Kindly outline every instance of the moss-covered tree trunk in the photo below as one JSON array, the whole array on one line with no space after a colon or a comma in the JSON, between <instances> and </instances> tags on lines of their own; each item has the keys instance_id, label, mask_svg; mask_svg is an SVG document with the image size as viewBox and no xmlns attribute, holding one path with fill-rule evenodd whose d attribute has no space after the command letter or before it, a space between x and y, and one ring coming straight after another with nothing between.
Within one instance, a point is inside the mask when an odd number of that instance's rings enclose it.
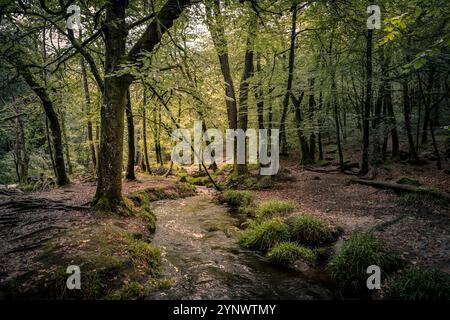
<instances>
[{"instance_id":1,"label":"moss-covered tree trunk","mask_svg":"<svg viewBox=\"0 0 450 320\"><path fill-rule=\"evenodd\" d=\"M115 75L119 68L120 63L124 61L126 38L127 34L125 20L126 1L109 1L106 6L106 18L104 27L105 47L105 69L104 90L103 99L101 107L101 129L99 155L99 163L97 172L98 178L97 188L94 203L99 208L105 210L116 211L122 207L122 187L121 182L122 172L124 121L124 113L129 83L124 77Z\"/></svg>"}]
</instances>

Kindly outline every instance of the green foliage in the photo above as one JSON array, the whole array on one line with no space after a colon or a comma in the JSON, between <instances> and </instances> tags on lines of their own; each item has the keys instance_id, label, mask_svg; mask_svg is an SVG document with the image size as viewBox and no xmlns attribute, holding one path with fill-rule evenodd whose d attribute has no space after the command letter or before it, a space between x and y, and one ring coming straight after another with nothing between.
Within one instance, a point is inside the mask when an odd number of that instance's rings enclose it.
<instances>
[{"instance_id":1,"label":"green foliage","mask_svg":"<svg viewBox=\"0 0 450 320\"><path fill-rule=\"evenodd\" d=\"M434 190L430 189L419 188L416 192L408 193L404 194L399 198L398 203L403 206L411 206L415 207L420 206L431 206L433 205L444 206L444 207L449 205L449 200L441 195L440 193Z\"/></svg>"},{"instance_id":2,"label":"green foliage","mask_svg":"<svg viewBox=\"0 0 450 320\"><path fill-rule=\"evenodd\" d=\"M269 261L275 264L287 264L292 263L296 260L300 258L308 262L314 262L316 257L314 251L308 248L301 246L294 242L282 242L271 249L267 254Z\"/></svg>"},{"instance_id":3,"label":"green foliage","mask_svg":"<svg viewBox=\"0 0 450 320\"><path fill-rule=\"evenodd\" d=\"M256 214L257 218L263 219L267 218L271 218L278 215L285 215L291 212L296 208L296 204L294 202L275 199L271 199L263 202L257 206Z\"/></svg>"},{"instance_id":4,"label":"green foliage","mask_svg":"<svg viewBox=\"0 0 450 320\"><path fill-rule=\"evenodd\" d=\"M397 253L386 244L383 240L379 239L368 233L353 233L350 237L343 245L341 252L333 257L328 265L328 269L331 273L331 276L336 280L339 291L343 294L357 294L366 289L366 281L368 276L366 272L369 265L376 265L380 267L383 273L389 274L399 269L403 264L403 262Z\"/></svg>"},{"instance_id":5,"label":"green foliage","mask_svg":"<svg viewBox=\"0 0 450 320\"><path fill-rule=\"evenodd\" d=\"M288 226L281 220L277 218L272 218L274 219L266 220L258 224L256 223L251 224L248 229L242 232L239 237L239 242L243 247L256 250L266 251L270 249L280 242L284 242L289 240L290 235Z\"/></svg>"},{"instance_id":6,"label":"green foliage","mask_svg":"<svg viewBox=\"0 0 450 320\"><path fill-rule=\"evenodd\" d=\"M249 191L225 190L223 193L221 201L228 204L229 205L236 208L249 206L253 200L253 194Z\"/></svg>"},{"instance_id":7,"label":"green foliage","mask_svg":"<svg viewBox=\"0 0 450 320\"><path fill-rule=\"evenodd\" d=\"M382 295L384 299L395 300L450 300L450 275L441 271L436 269L410 268L388 278L382 289Z\"/></svg>"},{"instance_id":8,"label":"green foliage","mask_svg":"<svg viewBox=\"0 0 450 320\"><path fill-rule=\"evenodd\" d=\"M320 246L327 243L334 241L336 238L336 234L330 226L329 226L323 221L311 215L306 214L295 218L292 223L292 229L291 236L292 240L296 241L301 244L309 246Z\"/></svg>"},{"instance_id":9,"label":"green foliage","mask_svg":"<svg viewBox=\"0 0 450 320\"><path fill-rule=\"evenodd\" d=\"M124 285L118 290L113 293L109 298L113 300L134 300L142 298L146 295L147 291L145 287L138 282L136 281L132 281Z\"/></svg>"}]
</instances>

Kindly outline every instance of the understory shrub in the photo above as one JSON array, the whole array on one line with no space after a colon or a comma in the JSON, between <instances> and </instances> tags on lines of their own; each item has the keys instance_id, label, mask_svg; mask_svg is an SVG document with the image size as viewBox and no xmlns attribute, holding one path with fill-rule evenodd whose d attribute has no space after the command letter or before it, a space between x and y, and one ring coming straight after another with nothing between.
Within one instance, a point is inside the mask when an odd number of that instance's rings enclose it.
<instances>
[{"instance_id":1,"label":"understory shrub","mask_svg":"<svg viewBox=\"0 0 450 320\"><path fill-rule=\"evenodd\" d=\"M266 220L258 224L254 223L250 224L249 228L245 230L240 234L239 241L241 245L246 248L264 251L266 251L270 249L280 242L284 242L289 240L290 235L288 226L281 220L277 218Z\"/></svg>"},{"instance_id":2,"label":"understory shrub","mask_svg":"<svg viewBox=\"0 0 450 320\"><path fill-rule=\"evenodd\" d=\"M403 264L403 262L397 253L392 249L382 240L377 238L371 234L358 232L351 235L349 239L344 243L340 253L332 258L328 265L328 269L331 273L331 275L336 281L339 290L341 294L357 294L363 291L366 287L366 281L368 276L367 269L370 265L376 265L380 267L381 271L385 274L389 274L399 269Z\"/></svg>"},{"instance_id":3,"label":"understory shrub","mask_svg":"<svg viewBox=\"0 0 450 320\"><path fill-rule=\"evenodd\" d=\"M308 248L301 246L294 242L282 242L271 249L267 254L269 261L276 264L287 264L292 263L296 260L300 258L308 262L313 262L315 259L315 255L314 251Z\"/></svg>"},{"instance_id":4,"label":"understory shrub","mask_svg":"<svg viewBox=\"0 0 450 320\"><path fill-rule=\"evenodd\" d=\"M388 278L382 289L382 295L384 299L395 300L450 300L450 275L439 270L426 268L410 268Z\"/></svg>"}]
</instances>

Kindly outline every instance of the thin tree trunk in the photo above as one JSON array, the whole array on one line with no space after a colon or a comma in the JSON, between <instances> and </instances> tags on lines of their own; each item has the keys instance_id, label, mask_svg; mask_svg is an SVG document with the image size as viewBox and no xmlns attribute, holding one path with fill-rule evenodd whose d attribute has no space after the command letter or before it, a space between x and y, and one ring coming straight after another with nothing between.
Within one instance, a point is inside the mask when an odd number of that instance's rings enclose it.
<instances>
[{"instance_id":1,"label":"thin tree trunk","mask_svg":"<svg viewBox=\"0 0 450 320\"><path fill-rule=\"evenodd\" d=\"M362 157L361 174L366 175L369 170L369 150L370 128L370 113L372 101L372 42L373 30L368 28L367 40L366 55L366 94L363 112L363 148Z\"/></svg>"},{"instance_id":2,"label":"thin tree trunk","mask_svg":"<svg viewBox=\"0 0 450 320\"><path fill-rule=\"evenodd\" d=\"M61 120L62 134L64 142L64 151L65 151L67 166L69 175L70 174L74 173L73 172L70 155L69 145L67 137L67 132L65 122L65 116L64 111L61 110L60 115L61 113Z\"/></svg>"},{"instance_id":3,"label":"thin tree trunk","mask_svg":"<svg viewBox=\"0 0 450 320\"><path fill-rule=\"evenodd\" d=\"M89 89L86 68L85 63L83 58L82 57L80 61L81 67L81 69L83 85L85 98L86 112L88 116L87 129L87 136L88 142L87 140L90 150L91 154L91 158L93 165L94 169L96 169L97 163L95 148L93 140L93 129L92 122L90 116L91 102Z\"/></svg>"},{"instance_id":4,"label":"thin tree trunk","mask_svg":"<svg viewBox=\"0 0 450 320\"><path fill-rule=\"evenodd\" d=\"M313 123L314 117L315 108L314 89L315 79L314 77L310 79L309 106L309 119L310 123ZM314 164L315 158L315 145L316 137L314 131L310 134L309 147L309 161Z\"/></svg>"},{"instance_id":5,"label":"thin tree trunk","mask_svg":"<svg viewBox=\"0 0 450 320\"><path fill-rule=\"evenodd\" d=\"M261 55L259 51L256 54L256 67L259 79L256 90L255 91L255 97L257 101L257 106L258 128L260 129L264 129L264 99L262 81Z\"/></svg>"},{"instance_id":6,"label":"thin tree trunk","mask_svg":"<svg viewBox=\"0 0 450 320\"><path fill-rule=\"evenodd\" d=\"M332 86L331 90L332 94L333 104L334 116L336 131L336 139L338 148L338 152L340 167L340 171L343 172L344 170L344 160L341 141L340 125L339 120L339 114L337 96L337 89L335 77L335 72L336 71L332 70L332 77L331 75Z\"/></svg>"},{"instance_id":7,"label":"thin tree trunk","mask_svg":"<svg viewBox=\"0 0 450 320\"><path fill-rule=\"evenodd\" d=\"M409 145L410 153L410 154L413 158L414 162L418 165L420 165L420 161L414 145L413 136L412 137L410 118L410 106L409 93L407 80L405 79L402 84L403 86L403 111L406 131Z\"/></svg>"},{"instance_id":8,"label":"thin tree trunk","mask_svg":"<svg viewBox=\"0 0 450 320\"><path fill-rule=\"evenodd\" d=\"M248 118L248 98L249 84L250 78L253 73L253 50L255 33L254 33L256 25L256 18L250 20L244 62L244 68L241 79L240 83L239 100L238 123L238 128L243 130L244 132L247 130ZM236 171L237 174L244 174L248 171L247 167L247 163L243 164L237 164ZM244 150L248 149L245 146Z\"/></svg>"},{"instance_id":9,"label":"thin tree trunk","mask_svg":"<svg viewBox=\"0 0 450 320\"><path fill-rule=\"evenodd\" d=\"M289 58L288 67L288 75L286 93L285 93L282 107L282 111L280 123L280 151L281 155L286 156L288 155L288 150L286 132L286 121L289 104L292 87L295 55L296 24L297 20L297 4L294 4L291 9L292 13L291 33L290 40Z\"/></svg>"},{"instance_id":10,"label":"thin tree trunk","mask_svg":"<svg viewBox=\"0 0 450 320\"><path fill-rule=\"evenodd\" d=\"M147 173L151 174L151 168L149 162L148 150L147 139L146 115L147 99L146 91L144 87L143 94L143 105L142 118L143 116L142 124L143 140L144 158L143 156L145 163L145 169Z\"/></svg>"}]
</instances>

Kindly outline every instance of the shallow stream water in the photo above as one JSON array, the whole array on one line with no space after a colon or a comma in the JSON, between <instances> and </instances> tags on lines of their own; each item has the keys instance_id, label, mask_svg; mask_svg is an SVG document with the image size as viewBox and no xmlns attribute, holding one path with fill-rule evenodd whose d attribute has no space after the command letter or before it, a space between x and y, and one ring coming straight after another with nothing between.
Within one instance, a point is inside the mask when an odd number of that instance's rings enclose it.
<instances>
[{"instance_id":1,"label":"shallow stream water","mask_svg":"<svg viewBox=\"0 0 450 320\"><path fill-rule=\"evenodd\" d=\"M164 276L174 278L176 282L174 286L152 293L149 299L329 299L333 297L331 291L319 280L298 271L272 266L259 254L242 248L238 245L237 238L240 231L238 227L242 221L237 216L230 213L226 207L214 203L211 194L204 192L196 196L182 199L158 201L154 203L154 209L157 215L158 223L153 242L161 248L163 257L162 262L162 272Z\"/></svg>"}]
</instances>

